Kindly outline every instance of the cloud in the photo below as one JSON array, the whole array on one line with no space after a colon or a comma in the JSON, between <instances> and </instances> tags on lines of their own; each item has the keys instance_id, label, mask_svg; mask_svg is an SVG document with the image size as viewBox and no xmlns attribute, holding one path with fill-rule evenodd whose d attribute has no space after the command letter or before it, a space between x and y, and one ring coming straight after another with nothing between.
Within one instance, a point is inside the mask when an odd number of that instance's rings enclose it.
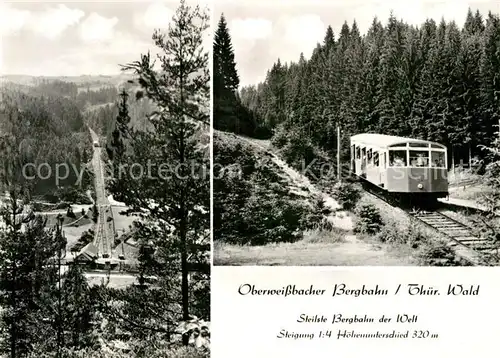
<instances>
[{"instance_id":1,"label":"cloud","mask_svg":"<svg viewBox=\"0 0 500 358\"><path fill-rule=\"evenodd\" d=\"M140 59L140 53L144 54L150 49L154 52L154 46L148 41L143 40L127 33L116 32L111 42L104 44L101 42L88 42L77 47L66 49L53 54L50 58L46 56L28 65L26 63L14 64L12 68L8 68L10 73L28 73L34 75L43 75L47 76L52 75L69 75L86 74L95 75L99 74L108 75L118 74L121 70L120 66Z\"/></svg>"},{"instance_id":2,"label":"cloud","mask_svg":"<svg viewBox=\"0 0 500 358\"><path fill-rule=\"evenodd\" d=\"M5 36L13 34L20 30L25 26L29 19L31 15L30 11L14 9L6 4L0 4L0 35Z\"/></svg>"},{"instance_id":3,"label":"cloud","mask_svg":"<svg viewBox=\"0 0 500 358\"><path fill-rule=\"evenodd\" d=\"M313 50L317 43L322 41L326 31L326 27L319 15L307 14L302 16L288 18L284 21L285 33L284 37L287 42L301 48Z\"/></svg>"},{"instance_id":4,"label":"cloud","mask_svg":"<svg viewBox=\"0 0 500 358\"><path fill-rule=\"evenodd\" d=\"M269 37L272 33L272 22L266 19L260 18L246 18L244 19L235 19L231 21L229 28L230 33L232 37L246 39L263 39Z\"/></svg>"},{"instance_id":5,"label":"cloud","mask_svg":"<svg viewBox=\"0 0 500 358\"><path fill-rule=\"evenodd\" d=\"M135 26L141 29L149 31L152 29L160 28L164 29L167 28L175 12L160 1L156 2L152 3L148 6L143 14L138 14L134 16L134 20Z\"/></svg>"},{"instance_id":6,"label":"cloud","mask_svg":"<svg viewBox=\"0 0 500 358\"><path fill-rule=\"evenodd\" d=\"M91 13L80 26L80 35L82 39L86 42L93 42L111 40L114 36L114 28L118 21L118 17L108 18L104 17L96 13Z\"/></svg>"},{"instance_id":7,"label":"cloud","mask_svg":"<svg viewBox=\"0 0 500 358\"><path fill-rule=\"evenodd\" d=\"M41 35L50 39L54 39L63 33L65 29L78 23L85 14L82 10L69 8L65 5L61 4L56 7L50 8L42 12L36 13L31 16L29 26L35 33Z\"/></svg>"},{"instance_id":8,"label":"cloud","mask_svg":"<svg viewBox=\"0 0 500 358\"><path fill-rule=\"evenodd\" d=\"M377 2L373 1L364 3L354 7L350 13L352 15L345 19L350 25L355 18L361 32L365 34L372 22L374 16L377 16L380 21L385 25L392 9L393 14L398 20L401 19L409 24L420 26L427 18L431 18L438 22L443 16L446 21L454 21L460 26L464 23L469 5L468 0L446 0L432 1L430 0L416 1L387 0L383 2ZM339 33L341 24L337 24L337 28L333 30ZM483 0L475 0L474 3L479 3Z\"/></svg>"},{"instance_id":9,"label":"cloud","mask_svg":"<svg viewBox=\"0 0 500 358\"><path fill-rule=\"evenodd\" d=\"M433 18L439 22L442 16L445 20L450 21L454 20L458 26L462 26L465 22L469 5L466 0L449 0L426 5L425 9L425 13L426 17ZM476 0L475 3L480 3Z\"/></svg>"},{"instance_id":10,"label":"cloud","mask_svg":"<svg viewBox=\"0 0 500 358\"><path fill-rule=\"evenodd\" d=\"M275 45L272 49L275 59L279 57L282 62L298 61L301 52L303 53L306 59L310 57L317 44L322 42L326 32L326 26L321 19L319 15L313 14L305 14L297 16L289 16L280 18L278 26L280 30L279 35L274 41Z\"/></svg>"}]
</instances>

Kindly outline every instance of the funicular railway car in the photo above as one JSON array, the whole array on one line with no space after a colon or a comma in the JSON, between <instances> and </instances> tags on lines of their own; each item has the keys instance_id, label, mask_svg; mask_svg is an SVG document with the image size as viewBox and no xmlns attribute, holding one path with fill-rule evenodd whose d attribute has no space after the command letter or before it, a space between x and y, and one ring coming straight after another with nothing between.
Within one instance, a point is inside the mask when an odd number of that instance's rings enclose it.
<instances>
[{"instance_id":1,"label":"funicular railway car","mask_svg":"<svg viewBox=\"0 0 500 358\"><path fill-rule=\"evenodd\" d=\"M351 172L357 176L362 178L386 192L395 194L400 197L435 200L448 195L447 166L447 150L445 146L434 142L409 138L369 133L353 135L350 140Z\"/></svg>"}]
</instances>

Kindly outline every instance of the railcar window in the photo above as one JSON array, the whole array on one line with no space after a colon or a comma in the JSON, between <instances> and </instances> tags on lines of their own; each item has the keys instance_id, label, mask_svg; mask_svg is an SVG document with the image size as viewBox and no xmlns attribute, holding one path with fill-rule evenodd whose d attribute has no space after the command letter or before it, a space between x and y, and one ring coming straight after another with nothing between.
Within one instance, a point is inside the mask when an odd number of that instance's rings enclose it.
<instances>
[{"instance_id":1,"label":"railcar window","mask_svg":"<svg viewBox=\"0 0 500 358\"><path fill-rule=\"evenodd\" d=\"M431 154L431 166L434 167L441 168L445 168L445 152L437 151L432 151Z\"/></svg>"},{"instance_id":2,"label":"railcar window","mask_svg":"<svg viewBox=\"0 0 500 358\"><path fill-rule=\"evenodd\" d=\"M389 166L393 167L400 166L407 166L407 155L406 157L407 152L404 150L390 150L389 153Z\"/></svg>"},{"instance_id":3,"label":"railcar window","mask_svg":"<svg viewBox=\"0 0 500 358\"><path fill-rule=\"evenodd\" d=\"M370 162L371 164L372 158L372 149L369 149L367 152L367 156L368 162Z\"/></svg>"},{"instance_id":4,"label":"railcar window","mask_svg":"<svg viewBox=\"0 0 500 358\"><path fill-rule=\"evenodd\" d=\"M429 152L427 151L410 151L410 165L413 167L428 167L429 165Z\"/></svg>"},{"instance_id":5,"label":"railcar window","mask_svg":"<svg viewBox=\"0 0 500 358\"><path fill-rule=\"evenodd\" d=\"M411 147L428 148L429 146L429 144L427 143L414 143L410 142L409 145Z\"/></svg>"},{"instance_id":6,"label":"railcar window","mask_svg":"<svg viewBox=\"0 0 500 358\"><path fill-rule=\"evenodd\" d=\"M374 152L373 155L373 162L375 166L379 166L379 154L378 152Z\"/></svg>"},{"instance_id":7,"label":"railcar window","mask_svg":"<svg viewBox=\"0 0 500 358\"><path fill-rule=\"evenodd\" d=\"M356 159L360 159L361 157L361 150L359 146L357 146L356 149Z\"/></svg>"},{"instance_id":8,"label":"railcar window","mask_svg":"<svg viewBox=\"0 0 500 358\"><path fill-rule=\"evenodd\" d=\"M443 149L443 147L439 145L433 144L431 144L432 149L433 148L436 148Z\"/></svg>"},{"instance_id":9,"label":"railcar window","mask_svg":"<svg viewBox=\"0 0 500 358\"><path fill-rule=\"evenodd\" d=\"M366 160L366 147L362 148L361 152L362 160Z\"/></svg>"}]
</instances>

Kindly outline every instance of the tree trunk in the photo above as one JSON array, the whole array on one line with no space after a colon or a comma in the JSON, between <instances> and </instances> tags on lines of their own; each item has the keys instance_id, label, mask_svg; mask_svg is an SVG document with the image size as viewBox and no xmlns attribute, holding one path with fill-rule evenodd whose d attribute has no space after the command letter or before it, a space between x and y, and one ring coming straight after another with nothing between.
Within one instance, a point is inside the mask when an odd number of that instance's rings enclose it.
<instances>
[{"instance_id":1,"label":"tree trunk","mask_svg":"<svg viewBox=\"0 0 500 358\"><path fill-rule=\"evenodd\" d=\"M57 357L60 358L61 356L61 350L63 342L62 327L62 287L61 278L62 280L61 273L61 247L58 246L58 302L57 325ZM58 245L61 239L61 229L58 225L58 232L57 230L58 240Z\"/></svg>"},{"instance_id":2,"label":"tree trunk","mask_svg":"<svg viewBox=\"0 0 500 358\"><path fill-rule=\"evenodd\" d=\"M17 328L17 317L14 317L11 323L10 336L11 358L16 358L16 350ZM17 261L13 260L13 270L12 275L13 281L11 293L11 303L14 316L17 314L17 307L16 303L17 303L15 295L16 283L15 285L16 279L16 262Z\"/></svg>"},{"instance_id":3,"label":"tree trunk","mask_svg":"<svg viewBox=\"0 0 500 358\"><path fill-rule=\"evenodd\" d=\"M189 283L188 278L189 270L188 272L187 251L187 245L186 241L187 239L186 216L183 211L180 226L181 253L181 284L182 300L183 320L186 321L190 319L189 312ZM189 335L183 335L182 339L183 345L187 346L189 343Z\"/></svg>"},{"instance_id":4,"label":"tree trunk","mask_svg":"<svg viewBox=\"0 0 500 358\"><path fill-rule=\"evenodd\" d=\"M17 260L14 252L14 256L12 262L12 269L11 298L11 305L13 312L14 319L12 320L10 329L11 329L10 339L11 353L11 358L16 358L17 338L17 299L16 294L17 284ZM13 221L14 225L16 224L17 216L16 217L17 207L17 195L15 195L15 192L11 192L11 198L13 198ZM17 243L18 241L17 234L17 230L14 233L14 242Z\"/></svg>"}]
</instances>

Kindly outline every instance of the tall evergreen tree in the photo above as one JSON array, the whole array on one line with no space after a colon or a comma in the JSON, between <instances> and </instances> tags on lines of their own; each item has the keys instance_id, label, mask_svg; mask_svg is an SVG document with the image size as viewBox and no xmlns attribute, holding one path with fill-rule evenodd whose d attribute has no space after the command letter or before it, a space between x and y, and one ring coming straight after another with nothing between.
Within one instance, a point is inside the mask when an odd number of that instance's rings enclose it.
<instances>
[{"instance_id":1,"label":"tall evergreen tree","mask_svg":"<svg viewBox=\"0 0 500 358\"><path fill-rule=\"evenodd\" d=\"M57 311L52 310L54 299L52 287L58 282L54 280L54 267L51 262L60 246L53 234L45 229L45 221L40 217L35 215L23 202L23 196L19 190L14 188L9 191L10 197L5 205L0 211L0 222L5 223L5 228L0 229L0 305L3 309L1 313L2 322L6 329L1 331L2 336L0 352L7 353L13 358L24 357L33 351L34 347L41 346L55 347L55 332L50 324L57 321Z\"/></svg>"},{"instance_id":2,"label":"tall evergreen tree","mask_svg":"<svg viewBox=\"0 0 500 358\"><path fill-rule=\"evenodd\" d=\"M122 89L120 96L120 101L118 107L118 115L115 122L115 127L112 132L112 136L110 144L106 148L107 153L109 158L112 160L114 155L121 157L125 154L125 147L124 140L128 139L128 128L131 119L129 115L128 106L127 100L129 95L125 89Z\"/></svg>"},{"instance_id":3,"label":"tall evergreen tree","mask_svg":"<svg viewBox=\"0 0 500 358\"><path fill-rule=\"evenodd\" d=\"M214 80L220 81L213 89L217 91L217 96L228 90L233 92L237 90L239 85L239 77L236 70L236 66L232 44L226 20L223 14L222 14L219 21L217 29L214 35L213 57L214 71Z\"/></svg>"},{"instance_id":4,"label":"tall evergreen tree","mask_svg":"<svg viewBox=\"0 0 500 358\"><path fill-rule=\"evenodd\" d=\"M65 347L68 347L80 349L94 345L97 338L94 333L96 316L96 296L93 291L89 286L87 280L84 275L82 268L79 264L75 263L70 265L67 272L62 278L61 284L60 288L62 292L62 305L63 309L62 316L62 325L64 336Z\"/></svg>"},{"instance_id":5,"label":"tall evergreen tree","mask_svg":"<svg viewBox=\"0 0 500 358\"><path fill-rule=\"evenodd\" d=\"M214 113L214 127L217 129L250 135L254 133L256 126L252 112L242 104L238 94L239 78L236 68L234 52L232 45L231 39L224 15L222 14L216 31L214 35L213 50L213 91Z\"/></svg>"}]
</instances>

